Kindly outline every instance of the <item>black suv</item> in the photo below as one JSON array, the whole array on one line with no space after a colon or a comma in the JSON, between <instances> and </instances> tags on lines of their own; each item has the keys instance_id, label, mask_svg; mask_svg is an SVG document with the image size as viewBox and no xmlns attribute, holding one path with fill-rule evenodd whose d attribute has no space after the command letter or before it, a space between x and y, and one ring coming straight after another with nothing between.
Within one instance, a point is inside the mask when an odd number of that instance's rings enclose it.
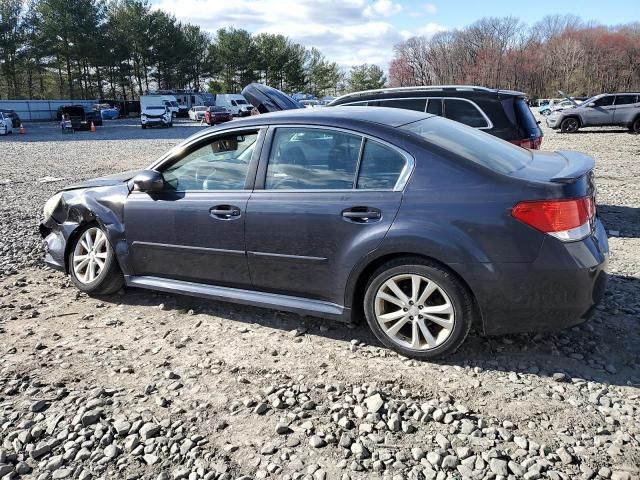
<instances>
[{"instance_id":1,"label":"black suv","mask_svg":"<svg viewBox=\"0 0 640 480\"><path fill-rule=\"evenodd\" d=\"M540 149L542 133L527 103L525 93L515 91L491 89L477 86L421 86L412 87L389 88L351 93L340 97L331 102L329 106L347 105L360 106L377 106L408 109L442 116L479 129L519 146L532 149Z\"/></svg>"},{"instance_id":2,"label":"black suv","mask_svg":"<svg viewBox=\"0 0 640 480\"><path fill-rule=\"evenodd\" d=\"M65 114L69 115L69 118L72 123L72 127L76 130L89 130L92 122L96 126L102 126L103 124L101 113L86 106L80 105L70 105L59 108L57 114L58 119L61 120Z\"/></svg>"}]
</instances>

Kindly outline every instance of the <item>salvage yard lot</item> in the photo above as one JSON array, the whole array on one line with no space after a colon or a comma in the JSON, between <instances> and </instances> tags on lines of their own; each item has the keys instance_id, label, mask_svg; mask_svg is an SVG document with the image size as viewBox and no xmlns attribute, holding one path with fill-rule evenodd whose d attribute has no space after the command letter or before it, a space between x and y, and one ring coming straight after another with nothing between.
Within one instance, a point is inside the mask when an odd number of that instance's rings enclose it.
<instances>
[{"instance_id":1,"label":"salvage yard lot","mask_svg":"<svg viewBox=\"0 0 640 480\"><path fill-rule=\"evenodd\" d=\"M455 355L439 362L414 362L380 347L364 325L349 326L277 312L132 289L99 300L79 293L64 275L43 268L37 225L43 203L60 187L87 178L144 167L168 149L201 128L194 122L178 121L173 128L142 131L135 120L108 122L95 133L82 132L63 136L55 125L28 125L26 136L0 137L0 373L0 477L8 472L51 478L247 478L440 478L606 478L623 479L640 478L640 151L640 137L619 129L587 129L571 136L544 129L543 149L576 149L595 156L599 212L610 235L610 284L605 300L589 323L561 332L484 338L475 331Z\"/></svg>"}]
</instances>

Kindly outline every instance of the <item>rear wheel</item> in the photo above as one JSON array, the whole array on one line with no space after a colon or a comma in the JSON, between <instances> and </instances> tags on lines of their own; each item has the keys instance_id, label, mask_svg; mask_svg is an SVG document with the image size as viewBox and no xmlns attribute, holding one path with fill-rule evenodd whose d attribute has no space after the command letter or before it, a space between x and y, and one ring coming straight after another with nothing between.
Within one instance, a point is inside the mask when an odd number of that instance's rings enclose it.
<instances>
[{"instance_id":1,"label":"rear wheel","mask_svg":"<svg viewBox=\"0 0 640 480\"><path fill-rule=\"evenodd\" d=\"M82 230L76 236L69 255L69 268L72 280L79 289L87 293L98 295L115 293L123 286L123 277L111 246L105 233L95 224L90 224Z\"/></svg>"},{"instance_id":2,"label":"rear wheel","mask_svg":"<svg viewBox=\"0 0 640 480\"><path fill-rule=\"evenodd\" d=\"M386 346L405 356L420 359L427 359L450 354L456 351L465 339L473 322L474 310L470 294L457 278L450 272L436 264L416 258L406 258L392 261L380 267L373 275L367 287L364 302L364 309L368 324L378 339Z\"/></svg>"},{"instance_id":3,"label":"rear wheel","mask_svg":"<svg viewBox=\"0 0 640 480\"><path fill-rule=\"evenodd\" d=\"M574 133L579 130L580 125L578 119L574 117L570 117L565 119L561 122L561 131L564 133Z\"/></svg>"},{"instance_id":4,"label":"rear wheel","mask_svg":"<svg viewBox=\"0 0 640 480\"><path fill-rule=\"evenodd\" d=\"M633 133L640 134L640 117L636 118L632 124L631 123L630 129Z\"/></svg>"}]
</instances>

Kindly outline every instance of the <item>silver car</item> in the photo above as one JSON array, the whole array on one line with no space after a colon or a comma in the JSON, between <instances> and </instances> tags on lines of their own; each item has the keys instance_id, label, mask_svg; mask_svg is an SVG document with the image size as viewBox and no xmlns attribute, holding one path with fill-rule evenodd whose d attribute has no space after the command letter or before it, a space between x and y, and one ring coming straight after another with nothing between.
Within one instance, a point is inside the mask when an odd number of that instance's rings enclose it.
<instances>
[{"instance_id":1,"label":"silver car","mask_svg":"<svg viewBox=\"0 0 640 480\"><path fill-rule=\"evenodd\" d=\"M632 132L640 133L640 93L617 93L613 94L602 94L592 97L574 108L554 112L546 118L547 125L553 129L560 129L564 133L572 133L583 127L604 126L623 126L629 128Z\"/></svg>"}]
</instances>

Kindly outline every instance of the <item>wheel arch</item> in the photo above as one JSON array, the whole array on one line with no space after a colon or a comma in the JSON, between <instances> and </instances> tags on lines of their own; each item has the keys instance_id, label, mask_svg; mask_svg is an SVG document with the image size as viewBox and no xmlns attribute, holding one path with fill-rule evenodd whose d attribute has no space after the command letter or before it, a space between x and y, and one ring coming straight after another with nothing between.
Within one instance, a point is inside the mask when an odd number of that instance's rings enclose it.
<instances>
[{"instance_id":1,"label":"wheel arch","mask_svg":"<svg viewBox=\"0 0 640 480\"><path fill-rule=\"evenodd\" d=\"M575 113L570 113L572 114L568 114L561 119L560 125L565 121L568 119L573 118L577 120L580 128L581 127L583 126L583 122L582 119L579 114Z\"/></svg>"},{"instance_id":2,"label":"wheel arch","mask_svg":"<svg viewBox=\"0 0 640 480\"><path fill-rule=\"evenodd\" d=\"M364 318L364 310L363 301L367 286L374 272L381 266L390 261L402 258L426 261L437 265L452 274L468 292L473 303L477 316L482 324L484 331L484 319L481 312L479 303L473 290L467 281L453 268L449 265L433 257L424 254L406 251L385 253L370 259L363 265L355 269L348 280L346 300L351 308L353 318L357 320Z\"/></svg>"}]
</instances>

